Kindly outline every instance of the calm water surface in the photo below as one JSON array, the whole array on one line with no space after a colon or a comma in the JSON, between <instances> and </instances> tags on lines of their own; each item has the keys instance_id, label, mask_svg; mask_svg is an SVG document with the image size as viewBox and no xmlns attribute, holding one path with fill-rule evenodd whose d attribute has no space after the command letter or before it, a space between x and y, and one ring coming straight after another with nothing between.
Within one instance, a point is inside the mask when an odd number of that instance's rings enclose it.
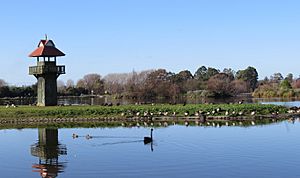
<instances>
[{"instance_id":1,"label":"calm water surface","mask_svg":"<svg viewBox=\"0 0 300 178\"><path fill-rule=\"evenodd\" d=\"M295 102L300 102L300 98L253 98L248 96L244 96L225 98L201 98L203 97L195 98L183 98L176 100L171 100L161 99L145 101L136 100L122 99L115 99L110 96L93 96L95 97L87 96L82 97L58 97L58 105L102 105L106 103L110 103L114 104L114 105L118 103L123 104L148 103L172 103L176 102L177 104L181 104L185 102L190 104L211 103L221 104L222 103L236 103L242 101L245 103L260 103L265 102L270 103L268 102L277 103L289 103L291 106ZM27 105L36 103L36 98L32 97L30 98L17 98L13 99L9 98L0 98L0 105L12 104L19 105Z\"/></svg>"},{"instance_id":2,"label":"calm water surface","mask_svg":"<svg viewBox=\"0 0 300 178\"><path fill-rule=\"evenodd\" d=\"M295 123L286 121L262 126L240 127L199 127L171 126L164 128L155 128L153 133L154 139L153 145L144 145L143 137L150 134L150 128L89 128L67 129L34 129L12 130L0 130L0 169L1 177L40 177L48 175L54 177L182 177L300 177L300 123L297 119ZM77 133L80 137L73 140L71 133ZM86 134L90 134L94 138L86 139Z\"/></svg>"}]
</instances>

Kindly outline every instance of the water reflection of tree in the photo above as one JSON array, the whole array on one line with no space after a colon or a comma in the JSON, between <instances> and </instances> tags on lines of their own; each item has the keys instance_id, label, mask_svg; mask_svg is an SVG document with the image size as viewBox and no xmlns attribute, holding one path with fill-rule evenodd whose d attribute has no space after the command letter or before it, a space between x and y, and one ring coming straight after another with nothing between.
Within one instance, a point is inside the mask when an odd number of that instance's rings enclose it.
<instances>
[{"instance_id":1,"label":"water reflection of tree","mask_svg":"<svg viewBox=\"0 0 300 178\"><path fill-rule=\"evenodd\" d=\"M61 155L65 155L67 154L67 150L65 145L61 144L59 144L58 139L58 129L48 129L42 128L44 129L38 129L38 142L32 145L31 146L31 154L34 156L39 158L39 162L35 164L32 165L33 171L34 172L39 172L41 176L41 177L45 177L50 178L57 177L59 173L63 172L65 167L65 163L59 161L59 156Z\"/></svg>"}]
</instances>

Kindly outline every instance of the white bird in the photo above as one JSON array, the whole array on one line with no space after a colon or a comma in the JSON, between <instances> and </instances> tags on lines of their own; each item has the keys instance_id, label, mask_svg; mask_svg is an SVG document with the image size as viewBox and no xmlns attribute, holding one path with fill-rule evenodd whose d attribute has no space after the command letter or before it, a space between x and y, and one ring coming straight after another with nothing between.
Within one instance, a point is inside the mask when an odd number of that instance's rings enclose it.
<instances>
[{"instance_id":1,"label":"white bird","mask_svg":"<svg viewBox=\"0 0 300 178\"><path fill-rule=\"evenodd\" d=\"M189 124L186 120L185 125L185 126L189 126Z\"/></svg>"},{"instance_id":2,"label":"white bird","mask_svg":"<svg viewBox=\"0 0 300 178\"><path fill-rule=\"evenodd\" d=\"M166 122L164 122L164 126L167 127L168 125L168 123Z\"/></svg>"}]
</instances>

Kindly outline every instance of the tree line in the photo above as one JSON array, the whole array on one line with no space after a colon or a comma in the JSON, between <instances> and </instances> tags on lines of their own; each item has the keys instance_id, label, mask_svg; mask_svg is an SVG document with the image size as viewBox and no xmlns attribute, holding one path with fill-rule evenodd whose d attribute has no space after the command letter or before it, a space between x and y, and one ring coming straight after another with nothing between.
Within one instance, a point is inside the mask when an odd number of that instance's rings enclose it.
<instances>
[{"instance_id":1,"label":"tree line","mask_svg":"<svg viewBox=\"0 0 300 178\"><path fill-rule=\"evenodd\" d=\"M267 77L263 80L258 81L258 73L256 69L250 66L245 69L236 71L228 68L221 70L212 67L200 66L193 75L189 70L184 70L177 73L170 72L165 69L149 70L138 72L133 71L129 73L117 73L109 74L103 77L99 74L88 74L75 83L73 80L64 81L58 80L57 85L58 95L63 96L100 95L113 95L117 98L122 98L146 100L158 98L173 99L190 94L206 97L229 97L238 95L242 93L251 93L256 97L289 97L298 96L298 88L300 88L300 79L294 79L292 74L288 74L285 78L280 73L276 73L269 77ZM36 96L37 92L36 84L29 86L18 87L12 86L8 86L5 81L0 79L0 97L25 97Z\"/></svg>"},{"instance_id":2,"label":"tree line","mask_svg":"<svg viewBox=\"0 0 300 178\"><path fill-rule=\"evenodd\" d=\"M117 73L109 74L103 77L99 74L88 74L86 75L75 83L72 79L65 82L58 80L57 85L57 89L60 96L99 95L110 94L120 98L124 97L132 99L142 99L165 98L167 99L179 97L188 93L195 93L202 96L219 97L235 96L241 93L246 93L254 91L256 89L258 82L258 73L254 67L249 67L243 70L235 71L229 68L226 68L221 71L212 67L200 66L193 75L189 70L184 70L177 73L170 72L165 69L149 70L138 72L133 71L129 73ZM19 87L12 86L8 86L4 80L0 80L0 97L21 97L36 96L36 85Z\"/></svg>"}]
</instances>

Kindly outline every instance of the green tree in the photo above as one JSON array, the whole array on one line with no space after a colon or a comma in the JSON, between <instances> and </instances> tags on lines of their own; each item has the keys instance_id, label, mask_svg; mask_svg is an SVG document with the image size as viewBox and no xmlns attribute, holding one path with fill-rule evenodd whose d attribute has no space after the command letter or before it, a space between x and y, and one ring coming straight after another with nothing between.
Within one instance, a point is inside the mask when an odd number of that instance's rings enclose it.
<instances>
[{"instance_id":1,"label":"green tree","mask_svg":"<svg viewBox=\"0 0 300 178\"><path fill-rule=\"evenodd\" d=\"M286 79L282 80L282 82L280 84L280 88L281 90L285 90L292 89L292 87L288 79Z\"/></svg>"},{"instance_id":2,"label":"green tree","mask_svg":"<svg viewBox=\"0 0 300 178\"><path fill-rule=\"evenodd\" d=\"M0 88L0 97L9 97L10 95L10 90L8 86L3 86L1 87Z\"/></svg>"},{"instance_id":3,"label":"green tree","mask_svg":"<svg viewBox=\"0 0 300 178\"><path fill-rule=\"evenodd\" d=\"M205 81L210 80L208 79L215 75L219 73L220 71L217 69L210 67L206 68L205 66L202 66L195 72L194 77L194 78L198 80Z\"/></svg>"},{"instance_id":4,"label":"green tree","mask_svg":"<svg viewBox=\"0 0 300 178\"><path fill-rule=\"evenodd\" d=\"M207 68L204 66L202 66L198 68L194 75L194 78L198 80L203 80L203 79L207 72Z\"/></svg>"},{"instance_id":5,"label":"green tree","mask_svg":"<svg viewBox=\"0 0 300 178\"><path fill-rule=\"evenodd\" d=\"M293 74L291 73L289 73L286 77L285 79L289 81L291 84L293 81Z\"/></svg>"},{"instance_id":6,"label":"green tree","mask_svg":"<svg viewBox=\"0 0 300 178\"><path fill-rule=\"evenodd\" d=\"M197 88L197 82L194 78L190 71L186 70L180 72L179 73L172 76L171 78L171 82L177 86L177 89L179 89L180 93L185 93L190 90L196 90ZM173 88L176 88L176 87L173 86Z\"/></svg>"},{"instance_id":7,"label":"green tree","mask_svg":"<svg viewBox=\"0 0 300 178\"><path fill-rule=\"evenodd\" d=\"M206 77L205 79L208 80L212 77L216 75L217 73L218 75L220 71L219 70L214 68L208 67Z\"/></svg>"},{"instance_id":8,"label":"green tree","mask_svg":"<svg viewBox=\"0 0 300 178\"><path fill-rule=\"evenodd\" d=\"M188 80L193 79L193 76L190 71L186 70L180 72L177 74L176 74L172 77L172 81L176 83L179 83L184 82Z\"/></svg>"},{"instance_id":9,"label":"green tree","mask_svg":"<svg viewBox=\"0 0 300 178\"><path fill-rule=\"evenodd\" d=\"M276 83L280 83L283 79L283 77L281 73L274 73L270 78L272 82Z\"/></svg>"},{"instance_id":10,"label":"green tree","mask_svg":"<svg viewBox=\"0 0 300 178\"><path fill-rule=\"evenodd\" d=\"M229 68L225 68L222 70L224 71L222 72L228 74L233 80L235 77L236 73L233 69Z\"/></svg>"},{"instance_id":11,"label":"green tree","mask_svg":"<svg viewBox=\"0 0 300 178\"><path fill-rule=\"evenodd\" d=\"M244 70L240 70L237 72L236 77L238 80L242 80L248 83L249 83L249 85L252 91L254 91L257 85L258 79L258 74L257 70L253 67L249 66L248 68Z\"/></svg>"}]
</instances>

